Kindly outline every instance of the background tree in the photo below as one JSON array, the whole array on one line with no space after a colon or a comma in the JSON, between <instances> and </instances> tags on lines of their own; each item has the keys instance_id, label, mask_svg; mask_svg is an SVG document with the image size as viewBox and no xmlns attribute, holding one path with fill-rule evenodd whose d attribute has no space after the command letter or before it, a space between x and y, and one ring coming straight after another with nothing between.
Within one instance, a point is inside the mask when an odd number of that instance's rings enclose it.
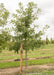
<instances>
[{"instance_id":1,"label":"background tree","mask_svg":"<svg viewBox=\"0 0 54 75\"><path fill-rule=\"evenodd\" d=\"M46 44L49 44L49 40L46 36Z\"/></svg>"},{"instance_id":2,"label":"background tree","mask_svg":"<svg viewBox=\"0 0 54 75\"><path fill-rule=\"evenodd\" d=\"M4 27L7 23L7 21L9 14L8 10L5 8L3 3L1 3L0 6L0 27ZM0 49L1 51L2 47L1 45L4 44L4 37L6 36L3 36L7 33L1 30L3 29L0 29ZM4 33L5 33L5 34L4 35Z\"/></svg>"},{"instance_id":3,"label":"background tree","mask_svg":"<svg viewBox=\"0 0 54 75\"><path fill-rule=\"evenodd\" d=\"M9 41L11 40L11 36L8 28L4 29L3 28L0 34L0 45L2 48L3 49L7 48L8 50L9 48Z\"/></svg>"},{"instance_id":4,"label":"background tree","mask_svg":"<svg viewBox=\"0 0 54 75\"><path fill-rule=\"evenodd\" d=\"M54 44L54 41L51 37L50 42L52 44Z\"/></svg>"},{"instance_id":5,"label":"background tree","mask_svg":"<svg viewBox=\"0 0 54 75\"><path fill-rule=\"evenodd\" d=\"M17 36L11 36L11 41L9 43L9 50L14 50L16 54L17 52L18 54L18 50L20 49L20 43Z\"/></svg>"}]
</instances>

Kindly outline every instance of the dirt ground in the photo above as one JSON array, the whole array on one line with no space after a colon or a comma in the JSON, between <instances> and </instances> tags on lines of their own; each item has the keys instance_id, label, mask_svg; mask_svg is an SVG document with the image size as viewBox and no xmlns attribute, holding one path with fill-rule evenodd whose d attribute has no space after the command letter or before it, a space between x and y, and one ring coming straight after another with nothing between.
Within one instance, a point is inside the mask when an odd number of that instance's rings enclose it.
<instances>
[{"instance_id":1,"label":"dirt ground","mask_svg":"<svg viewBox=\"0 0 54 75\"><path fill-rule=\"evenodd\" d=\"M35 65L29 66L28 65L27 70L36 69L43 69L52 70L50 69L54 70L54 64L49 64L47 65ZM5 75L18 72L20 71L20 67L16 67L12 68L0 69L0 75ZM25 71L25 66L23 66L23 71Z\"/></svg>"},{"instance_id":2,"label":"dirt ground","mask_svg":"<svg viewBox=\"0 0 54 75\"><path fill-rule=\"evenodd\" d=\"M54 58L54 55L52 56L41 57L31 58L27 58L27 60L30 60L42 59L50 58ZM16 61L20 61L20 59L9 59L5 60L1 60L0 63L5 62L9 62ZM25 58L22 60L26 60Z\"/></svg>"}]
</instances>

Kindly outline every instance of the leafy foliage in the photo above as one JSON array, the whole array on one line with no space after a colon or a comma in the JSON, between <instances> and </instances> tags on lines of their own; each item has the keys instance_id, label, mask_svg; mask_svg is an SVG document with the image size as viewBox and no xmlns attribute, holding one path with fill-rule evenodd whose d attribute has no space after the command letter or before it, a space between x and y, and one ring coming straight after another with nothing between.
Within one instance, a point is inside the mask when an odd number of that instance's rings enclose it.
<instances>
[{"instance_id":1,"label":"leafy foliage","mask_svg":"<svg viewBox=\"0 0 54 75\"><path fill-rule=\"evenodd\" d=\"M0 26L4 26L7 22L7 17L8 19L9 14L8 10L5 8L3 3L1 3L0 6Z\"/></svg>"},{"instance_id":2,"label":"leafy foliage","mask_svg":"<svg viewBox=\"0 0 54 75\"><path fill-rule=\"evenodd\" d=\"M11 36L9 30L5 29L1 31L0 36L0 48L1 46L4 50L6 46L7 48L8 46L8 44L11 39Z\"/></svg>"},{"instance_id":3,"label":"leafy foliage","mask_svg":"<svg viewBox=\"0 0 54 75\"><path fill-rule=\"evenodd\" d=\"M28 50L32 48L34 48L34 43L36 38L36 36L39 37L42 35L42 32L40 31L38 34L35 33L35 27L38 27L32 23L37 19L38 19L38 13L41 10L37 7L37 4L35 4L36 3L30 2L28 3L26 8L24 8L22 3L19 3L19 9L16 10L16 14L13 14L13 19L11 21L12 24L14 24L15 27L15 33L18 38L17 38L18 43L23 43L23 48L24 50ZM33 24L33 28L31 28L31 25ZM33 39L33 40L32 40ZM18 46L19 47L19 46ZM18 49L19 49L19 48Z\"/></svg>"},{"instance_id":4,"label":"leafy foliage","mask_svg":"<svg viewBox=\"0 0 54 75\"><path fill-rule=\"evenodd\" d=\"M0 6L0 27L4 27L7 23L8 18L9 14L8 10L5 8L3 3L1 3ZM1 51L1 50L7 46L7 41L10 39L9 34L6 30L0 29L0 53Z\"/></svg>"}]
</instances>

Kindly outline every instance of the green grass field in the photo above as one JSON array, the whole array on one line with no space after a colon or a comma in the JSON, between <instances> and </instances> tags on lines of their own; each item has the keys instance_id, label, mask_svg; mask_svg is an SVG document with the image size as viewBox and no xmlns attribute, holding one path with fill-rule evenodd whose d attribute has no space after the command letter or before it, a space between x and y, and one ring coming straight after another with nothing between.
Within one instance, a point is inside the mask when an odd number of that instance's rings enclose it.
<instances>
[{"instance_id":1,"label":"green grass field","mask_svg":"<svg viewBox=\"0 0 54 75\"><path fill-rule=\"evenodd\" d=\"M28 67L30 65L40 65L45 64L54 63L54 58L48 58L46 59L42 59L32 60L28 60L27 63ZM11 62L4 62L0 63L0 68L6 68L15 67L19 67L20 65L20 61L16 62L18 61L13 61ZM25 61L23 61L23 66L25 66Z\"/></svg>"},{"instance_id":2,"label":"green grass field","mask_svg":"<svg viewBox=\"0 0 54 75\"><path fill-rule=\"evenodd\" d=\"M48 64L48 63L54 63L54 44L49 44L49 45L42 46L41 48L38 49L33 51L30 50L30 51L28 51L28 56L27 56L28 58L40 58L35 60L28 60L28 65L36 65L36 64ZM3 52L2 53L0 53L0 68L8 68L8 67L15 67L21 65L19 64L19 61L17 62L16 61L8 62L8 60L12 60L12 59L20 59L20 53L18 53L18 54L14 53L14 51L8 51L6 50L5 51L3 50ZM23 58L25 58L25 52L23 52ZM23 61L24 66L25 65L25 62ZM2 62L2 61L5 61L5 62ZM45 57L45 59L43 57ZM48 59L47 57L49 57ZM4 64L6 64L5 66ZM41 59L42 58L42 59ZM6 60L6 61L5 60ZM2 62L2 63L1 62ZM8 66L9 65L9 66Z\"/></svg>"},{"instance_id":3,"label":"green grass field","mask_svg":"<svg viewBox=\"0 0 54 75\"><path fill-rule=\"evenodd\" d=\"M54 46L54 45L47 45L37 50L31 51L32 50L28 51L28 56L26 57L30 58L43 57L51 56L49 57L54 56L54 48L53 50ZM1 60L14 59L19 59L20 57L20 53L17 54L12 51L4 51L4 49L2 53L0 53L0 62ZM23 54L23 58L25 58L25 51ZM46 50L45 48L46 46ZM49 47L50 47L50 48L49 49Z\"/></svg>"},{"instance_id":4,"label":"green grass field","mask_svg":"<svg viewBox=\"0 0 54 75\"><path fill-rule=\"evenodd\" d=\"M31 60L27 60L27 64L28 66L33 65L41 65L50 64L54 64L54 44L47 44L49 45L45 45L40 48L36 50L30 51L32 50L28 51L28 56L26 57L31 58ZM0 69L9 68L15 67L19 67L20 65L20 61L14 61L16 59L20 59L20 51L18 54L14 53L14 51L3 50L1 54L0 52ZM54 70L52 72L51 70L51 74L49 71L42 73L41 71L42 74L41 75L51 75L49 74L53 75L54 75ZM23 52L23 58L25 58L25 52ZM23 60L23 66L25 66L25 60ZM34 75L39 75L41 74L31 74ZM12 60L13 58L13 61L8 61L8 60ZM32 59L35 58L37 59ZM27 74L26 73L26 75L27 75ZM53 73L53 74L52 74L52 73Z\"/></svg>"},{"instance_id":5,"label":"green grass field","mask_svg":"<svg viewBox=\"0 0 54 75\"><path fill-rule=\"evenodd\" d=\"M37 65L45 65L54 64L54 44L47 44L49 45L45 45L38 49L36 49L32 51L30 51L32 50L28 51L27 56L28 54L27 58L32 60L27 60L27 64L28 66ZM11 68L15 67L19 67L20 65L20 61L13 61L16 59L20 59L20 51L17 55L17 53L14 53L14 51L3 50L1 54L0 52L0 69ZM54 75L54 69L50 69L50 71L46 69L46 71L42 69L43 70L40 69L39 71L38 68L36 72L36 69L32 69L32 72L35 72L31 75ZM23 51L23 58L25 58L25 51ZM25 66L25 60L23 60L23 66ZM25 75L30 75L31 74L27 74ZM24 75L26 74L22 74ZM36 59L33 59L34 58ZM9 61L10 60L12 61Z\"/></svg>"}]
</instances>

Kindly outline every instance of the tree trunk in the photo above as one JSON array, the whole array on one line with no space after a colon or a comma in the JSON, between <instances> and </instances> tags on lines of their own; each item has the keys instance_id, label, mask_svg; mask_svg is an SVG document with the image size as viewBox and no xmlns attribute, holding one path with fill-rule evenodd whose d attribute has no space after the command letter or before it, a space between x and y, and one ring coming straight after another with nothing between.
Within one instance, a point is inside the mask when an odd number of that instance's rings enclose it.
<instances>
[{"instance_id":1,"label":"tree trunk","mask_svg":"<svg viewBox=\"0 0 54 75\"><path fill-rule=\"evenodd\" d=\"M27 49L25 52L25 60L26 58L25 62L26 60L25 67L27 70Z\"/></svg>"},{"instance_id":2,"label":"tree trunk","mask_svg":"<svg viewBox=\"0 0 54 75\"><path fill-rule=\"evenodd\" d=\"M23 55L23 46L21 42L20 54L20 75L22 75L22 67Z\"/></svg>"}]
</instances>

